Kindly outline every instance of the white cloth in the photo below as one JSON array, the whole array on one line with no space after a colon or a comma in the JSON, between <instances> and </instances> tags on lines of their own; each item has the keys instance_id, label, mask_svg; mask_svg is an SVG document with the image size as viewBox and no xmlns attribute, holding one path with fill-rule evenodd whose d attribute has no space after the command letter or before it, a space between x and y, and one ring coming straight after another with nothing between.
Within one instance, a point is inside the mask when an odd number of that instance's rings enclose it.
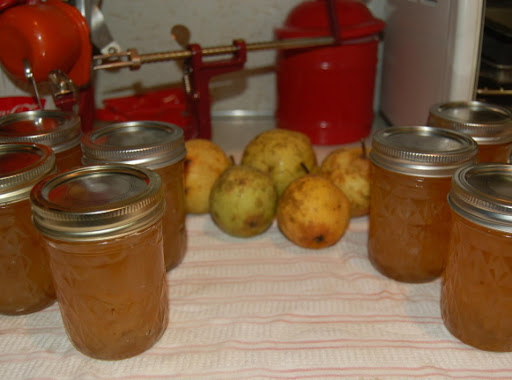
<instances>
[{"instance_id":1,"label":"white cloth","mask_svg":"<svg viewBox=\"0 0 512 380\"><path fill-rule=\"evenodd\" d=\"M457 341L444 327L439 310L440 281L424 284L402 284L386 278L374 270L367 258L368 219L364 217L352 219L347 233L335 246L321 250L306 250L293 245L280 233L275 223L264 234L248 239L231 237L221 232L208 215L187 216L189 244L184 262L168 274L170 294L170 322L162 338L148 351L136 357L119 361L101 361L88 358L75 350L66 336L57 304L35 314L13 317L0 315L0 379L7 379L335 379L409 379L414 378L483 379L512 379L512 353L493 353L476 350Z\"/></svg>"}]
</instances>

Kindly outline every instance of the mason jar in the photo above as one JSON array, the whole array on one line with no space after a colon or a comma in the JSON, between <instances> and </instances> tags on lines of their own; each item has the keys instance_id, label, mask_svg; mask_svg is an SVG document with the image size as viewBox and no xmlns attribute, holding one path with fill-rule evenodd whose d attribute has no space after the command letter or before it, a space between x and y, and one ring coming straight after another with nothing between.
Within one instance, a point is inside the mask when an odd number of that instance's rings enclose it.
<instances>
[{"instance_id":1,"label":"mason jar","mask_svg":"<svg viewBox=\"0 0 512 380\"><path fill-rule=\"evenodd\" d=\"M368 251L370 260L376 269L386 276L399 281L413 283L428 282L440 276L445 266L448 249L447 245L450 219L450 213L446 198L451 186L451 175L460 167L475 162L477 151L477 143L465 134L450 130L426 126L412 126L410 127L392 127L379 130L374 134L370 153L371 167L371 189Z\"/></svg>"},{"instance_id":2,"label":"mason jar","mask_svg":"<svg viewBox=\"0 0 512 380\"><path fill-rule=\"evenodd\" d=\"M163 259L162 222L165 206L160 178L156 173L145 168L128 165L102 165L79 168L47 177L34 186L31 195L33 222L42 235L45 247L49 255L50 268L54 281L55 290L66 332L74 346L85 355L98 359L115 360L131 357L141 353L154 345L165 331L168 321L168 296L165 267Z\"/></svg>"},{"instance_id":3,"label":"mason jar","mask_svg":"<svg viewBox=\"0 0 512 380\"><path fill-rule=\"evenodd\" d=\"M51 174L55 169L55 155L49 147L37 144L27 143L2 143L0 147L0 299L0 314L15 315L31 313L42 309L55 302L55 294L48 262L48 258L43 248L40 236L31 221L31 212L29 196L33 186L45 176Z\"/></svg>"},{"instance_id":4,"label":"mason jar","mask_svg":"<svg viewBox=\"0 0 512 380\"><path fill-rule=\"evenodd\" d=\"M452 187L448 197L448 201L452 214L448 261L443 277L441 296L441 307L444 324L451 333L462 342L480 349L494 351L512 351L512 167L506 164L483 163L459 169L454 175Z\"/></svg>"},{"instance_id":5,"label":"mason jar","mask_svg":"<svg viewBox=\"0 0 512 380\"><path fill-rule=\"evenodd\" d=\"M27 142L36 143L49 146L54 151L58 170L63 171L75 167L81 166L81 152L80 143L81 133L79 116L71 112L56 110L36 110L10 114L0 117L0 143L7 142Z\"/></svg>"},{"instance_id":6,"label":"mason jar","mask_svg":"<svg viewBox=\"0 0 512 380\"><path fill-rule=\"evenodd\" d=\"M186 217L184 187L184 161L186 153L183 130L176 126L168 123L152 121L134 121L130 122L116 123L88 132L82 137L83 165L110 163L121 163L139 165L149 168L157 172L162 179L164 195L167 207L163 222L164 240L164 255L167 271L179 265L183 259L186 251L187 239L185 221Z\"/></svg>"},{"instance_id":7,"label":"mason jar","mask_svg":"<svg viewBox=\"0 0 512 380\"><path fill-rule=\"evenodd\" d=\"M435 104L430 108L428 118L427 125L451 129L467 134L477 142L479 151L478 156L478 162L499 162L506 163L510 162L510 155L512 144L512 112L507 108L500 106L477 101L455 101Z\"/></svg>"}]
</instances>

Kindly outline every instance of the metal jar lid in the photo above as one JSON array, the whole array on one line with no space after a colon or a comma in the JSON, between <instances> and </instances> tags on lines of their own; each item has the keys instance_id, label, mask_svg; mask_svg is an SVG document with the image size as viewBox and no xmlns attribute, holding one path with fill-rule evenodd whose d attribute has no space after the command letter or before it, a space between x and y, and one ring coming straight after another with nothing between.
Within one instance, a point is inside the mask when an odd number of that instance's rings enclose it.
<instances>
[{"instance_id":1,"label":"metal jar lid","mask_svg":"<svg viewBox=\"0 0 512 380\"><path fill-rule=\"evenodd\" d=\"M401 127L391 127L378 130L372 137L372 147L369 157L373 163L387 170L408 175L428 177L449 177L461 166L475 162L478 148L476 142L470 137L462 133L446 129L427 126L405 126Z\"/></svg>"},{"instance_id":2,"label":"metal jar lid","mask_svg":"<svg viewBox=\"0 0 512 380\"><path fill-rule=\"evenodd\" d=\"M477 224L492 229L512 233L512 165L507 164L479 163L462 168L456 171L453 177L451 189L448 196L448 202L452 209L460 215L468 220Z\"/></svg>"},{"instance_id":3,"label":"metal jar lid","mask_svg":"<svg viewBox=\"0 0 512 380\"><path fill-rule=\"evenodd\" d=\"M53 172L55 168L55 156L53 151L48 147L43 145L30 143L4 143L0 145L0 204L4 205L26 199L28 199L31 190L34 185L45 176Z\"/></svg>"},{"instance_id":4,"label":"metal jar lid","mask_svg":"<svg viewBox=\"0 0 512 380\"><path fill-rule=\"evenodd\" d=\"M37 143L49 146L57 153L64 151L79 145L81 136L80 123L80 118L75 113L56 110L37 110L10 114L0 117L0 142L28 142Z\"/></svg>"},{"instance_id":5,"label":"metal jar lid","mask_svg":"<svg viewBox=\"0 0 512 380\"><path fill-rule=\"evenodd\" d=\"M34 225L45 235L60 240L74 241L79 240L99 240L122 236L149 225L161 218L165 210L160 176L151 170L137 166L117 164L106 164L79 168L45 178L35 186L30 194Z\"/></svg>"},{"instance_id":6,"label":"metal jar lid","mask_svg":"<svg viewBox=\"0 0 512 380\"><path fill-rule=\"evenodd\" d=\"M506 143L512 141L512 111L504 107L499 106L477 101L462 101L460 102L452 102L440 103L433 105L430 109L427 123L428 125L452 129L468 134L480 144L491 144Z\"/></svg>"},{"instance_id":7,"label":"metal jar lid","mask_svg":"<svg viewBox=\"0 0 512 380\"><path fill-rule=\"evenodd\" d=\"M120 163L140 165L155 169L173 164L185 158L186 153L183 130L173 124L154 121L129 121L131 122L116 123L91 131L83 136L82 143L83 163L87 165L103 163Z\"/></svg>"}]
</instances>

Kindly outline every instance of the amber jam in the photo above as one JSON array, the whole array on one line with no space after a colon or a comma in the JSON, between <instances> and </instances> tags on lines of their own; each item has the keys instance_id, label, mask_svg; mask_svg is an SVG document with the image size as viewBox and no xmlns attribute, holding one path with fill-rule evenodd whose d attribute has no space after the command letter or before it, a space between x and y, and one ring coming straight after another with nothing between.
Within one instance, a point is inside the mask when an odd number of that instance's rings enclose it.
<instances>
[{"instance_id":1,"label":"amber jam","mask_svg":"<svg viewBox=\"0 0 512 380\"><path fill-rule=\"evenodd\" d=\"M161 221L149 227L131 234L131 236L97 242L68 242L47 238L47 248L51 258L51 266L58 293L58 300L67 333L78 350L91 357L110 360L131 357L149 349L160 337L164 331L168 321L167 292L162 252L162 242Z\"/></svg>"},{"instance_id":2,"label":"amber jam","mask_svg":"<svg viewBox=\"0 0 512 380\"><path fill-rule=\"evenodd\" d=\"M451 181L449 177L435 178L409 176L389 171L372 164L371 187L372 191L370 221L369 257L373 264L379 271L396 280L406 282L427 282L440 276L444 268L446 259L446 251L440 248L448 242L449 220L449 208L446 202L446 197L450 188Z\"/></svg>"},{"instance_id":3,"label":"amber jam","mask_svg":"<svg viewBox=\"0 0 512 380\"><path fill-rule=\"evenodd\" d=\"M511 147L511 143L507 141L507 143L487 145L479 142L478 155L478 162L489 162L506 163L510 162Z\"/></svg>"},{"instance_id":4,"label":"amber jam","mask_svg":"<svg viewBox=\"0 0 512 380\"><path fill-rule=\"evenodd\" d=\"M128 165L111 165L107 164L76 169L46 178L34 187L31 197L35 226L42 232L50 261L50 267L62 317L68 336L75 347L84 354L97 359L116 360L138 355L153 346L165 331L168 323L168 296L165 267L163 258L162 219L165 209L160 178L155 172L145 168Z\"/></svg>"},{"instance_id":5,"label":"amber jam","mask_svg":"<svg viewBox=\"0 0 512 380\"><path fill-rule=\"evenodd\" d=\"M183 132L181 128L167 123L148 121L137 121L112 124L85 134L82 139L83 164L119 163L140 165L154 170L161 176L167 208L163 222L164 258L167 271L179 265L183 259L186 251L187 239L185 224L186 217L184 191L184 160L186 153Z\"/></svg>"},{"instance_id":6,"label":"amber jam","mask_svg":"<svg viewBox=\"0 0 512 380\"><path fill-rule=\"evenodd\" d=\"M427 124L433 126L455 130L467 134L477 142L479 151L477 158L478 162L491 162L506 163L510 162L510 156L512 145L512 111L505 107L500 106L477 101L460 101L456 102L439 103L432 106L429 111Z\"/></svg>"},{"instance_id":7,"label":"amber jam","mask_svg":"<svg viewBox=\"0 0 512 380\"><path fill-rule=\"evenodd\" d=\"M5 143L0 145L0 300L0 313L11 315L26 314L40 310L55 302L55 294L47 256L42 246L40 236L31 221L31 213L29 195L34 184L53 171L55 166L55 157L50 148L38 144L22 143Z\"/></svg>"},{"instance_id":8,"label":"amber jam","mask_svg":"<svg viewBox=\"0 0 512 380\"><path fill-rule=\"evenodd\" d=\"M184 172L184 159L178 162L161 168L154 169L161 177L167 209L163 219L164 249L164 259L167 271L179 265L183 259L185 255L187 243L187 238L185 226L186 212L185 213L184 184L183 180Z\"/></svg>"},{"instance_id":9,"label":"amber jam","mask_svg":"<svg viewBox=\"0 0 512 380\"><path fill-rule=\"evenodd\" d=\"M56 160L56 164L60 172L61 171L66 171L70 169L82 166L81 162L82 154L81 148L79 142L74 146L68 149L56 152L55 153Z\"/></svg>"},{"instance_id":10,"label":"amber jam","mask_svg":"<svg viewBox=\"0 0 512 380\"><path fill-rule=\"evenodd\" d=\"M55 153L56 163L58 170L62 171L81 166L81 150L80 143L81 133L79 116L75 115L74 113L56 110L37 110L11 114L0 117L0 142L29 142L42 144L51 147Z\"/></svg>"},{"instance_id":11,"label":"amber jam","mask_svg":"<svg viewBox=\"0 0 512 380\"><path fill-rule=\"evenodd\" d=\"M477 151L476 143L469 137L457 132L430 127L393 127L378 131L374 134L370 156L371 162L371 183L372 193L370 207L368 253L371 263L383 274L398 281L414 283L428 282L440 276L444 269L446 261L450 213L446 200L450 187L452 174L459 166L474 162Z\"/></svg>"},{"instance_id":12,"label":"amber jam","mask_svg":"<svg viewBox=\"0 0 512 380\"><path fill-rule=\"evenodd\" d=\"M512 351L512 169L506 165L480 164L459 170L454 176L453 186L449 196L449 203L452 210L451 229L448 261L443 277L441 300L442 316L446 327L453 335L463 342L483 350L498 351Z\"/></svg>"}]
</instances>

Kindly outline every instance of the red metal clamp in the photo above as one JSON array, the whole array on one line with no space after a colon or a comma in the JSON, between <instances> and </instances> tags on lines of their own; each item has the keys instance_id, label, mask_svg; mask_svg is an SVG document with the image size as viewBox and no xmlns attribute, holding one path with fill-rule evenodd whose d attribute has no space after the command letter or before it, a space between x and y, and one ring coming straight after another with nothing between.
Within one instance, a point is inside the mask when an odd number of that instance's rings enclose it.
<instances>
[{"instance_id":1,"label":"red metal clamp","mask_svg":"<svg viewBox=\"0 0 512 380\"><path fill-rule=\"evenodd\" d=\"M214 61L203 62L202 48L197 44L190 44L188 47L192 54L184 63L184 73L185 89L188 97L192 115L194 116L195 129L199 138L211 139L211 123L209 81L213 76L233 71L240 70L244 65L247 59L247 50L245 41L241 40L236 40L232 42L236 48L232 58Z\"/></svg>"}]
</instances>

